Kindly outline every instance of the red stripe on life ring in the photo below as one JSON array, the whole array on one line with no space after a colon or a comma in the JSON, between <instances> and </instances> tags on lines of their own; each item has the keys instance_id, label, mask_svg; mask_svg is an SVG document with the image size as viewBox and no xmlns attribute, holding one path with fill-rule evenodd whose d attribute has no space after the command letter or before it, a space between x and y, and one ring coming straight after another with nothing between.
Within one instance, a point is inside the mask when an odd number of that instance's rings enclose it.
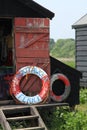
<instances>
[{"instance_id":1,"label":"red stripe on life ring","mask_svg":"<svg viewBox=\"0 0 87 130\"><path fill-rule=\"evenodd\" d=\"M70 83L68 79L67 80L67 76L66 78L63 74L59 74L61 75L58 75L58 79L62 80L65 84L67 88L68 87L70 86Z\"/></svg>"},{"instance_id":2,"label":"red stripe on life ring","mask_svg":"<svg viewBox=\"0 0 87 130\"><path fill-rule=\"evenodd\" d=\"M50 88L49 85L49 80L48 76L46 72L40 68L35 66L26 66L22 68L15 74L15 75L12 81L11 87L10 91L11 89L11 96L12 94L14 98L15 96L15 100L16 99L20 102L26 104L36 104L42 102L47 96ZM27 96L22 93L20 89L20 80L21 80L23 76L27 75L28 74L34 74L40 78L42 82L42 87L40 93L36 95L31 97L32 96Z\"/></svg>"},{"instance_id":3,"label":"red stripe on life ring","mask_svg":"<svg viewBox=\"0 0 87 130\"><path fill-rule=\"evenodd\" d=\"M48 94L50 87L49 80L45 82L46 81L42 80L42 84L43 84L41 92L40 91L39 95L43 101L45 98ZM49 90L48 88L49 85ZM47 77L46 76L46 78L47 78Z\"/></svg>"},{"instance_id":4,"label":"red stripe on life ring","mask_svg":"<svg viewBox=\"0 0 87 130\"><path fill-rule=\"evenodd\" d=\"M64 100L69 96L71 87L70 88L70 83L68 79L65 75L58 73L57 74L53 74L51 78L51 84L50 91L51 99L57 102L60 102ZM61 80L65 85L65 89L63 94L61 95L56 95L53 91L53 83L57 80ZM62 86L56 86L57 88Z\"/></svg>"},{"instance_id":5,"label":"red stripe on life ring","mask_svg":"<svg viewBox=\"0 0 87 130\"><path fill-rule=\"evenodd\" d=\"M51 92L51 96L55 98L53 99L57 99L59 101L61 98L61 96L56 96L53 92L52 90Z\"/></svg>"}]
</instances>

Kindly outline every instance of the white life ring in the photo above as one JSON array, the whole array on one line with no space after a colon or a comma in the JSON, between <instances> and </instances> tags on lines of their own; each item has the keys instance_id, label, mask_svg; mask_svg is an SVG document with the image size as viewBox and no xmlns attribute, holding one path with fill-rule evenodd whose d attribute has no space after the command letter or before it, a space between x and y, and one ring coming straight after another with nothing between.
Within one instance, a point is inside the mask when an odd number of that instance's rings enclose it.
<instances>
[{"instance_id":1,"label":"white life ring","mask_svg":"<svg viewBox=\"0 0 87 130\"><path fill-rule=\"evenodd\" d=\"M57 102L60 102L64 100L69 96L71 87L70 88L70 83L68 79L65 75L58 73L57 74L53 74L52 78L51 79L51 86L50 91L51 99L52 99ZM53 83L57 80L61 80L64 84L65 85L65 89L62 95L56 95L53 91ZM61 86L56 86L59 87Z\"/></svg>"},{"instance_id":2,"label":"white life ring","mask_svg":"<svg viewBox=\"0 0 87 130\"><path fill-rule=\"evenodd\" d=\"M11 87L10 91L11 89L11 95L12 95L20 102L24 104L36 104L41 102L45 99L48 94L50 88L49 84L49 80L48 76L46 72L40 68L35 66L26 66L22 68L15 74L15 75L12 81ZM22 93L20 89L20 85L18 84L20 84L20 80L21 80L23 76L24 76L28 74L32 74L36 75L41 79L42 83L42 87L40 93L34 96L27 96Z\"/></svg>"}]
</instances>

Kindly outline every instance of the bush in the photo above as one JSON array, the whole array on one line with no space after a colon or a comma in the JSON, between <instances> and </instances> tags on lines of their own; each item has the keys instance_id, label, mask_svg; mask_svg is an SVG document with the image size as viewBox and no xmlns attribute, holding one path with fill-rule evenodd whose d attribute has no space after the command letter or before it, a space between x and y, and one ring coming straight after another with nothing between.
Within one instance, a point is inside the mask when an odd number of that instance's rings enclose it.
<instances>
[{"instance_id":1,"label":"bush","mask_svg":"<svg viewBox=\"0 0 87 130\"><path fill-rule=\"evenodd\" d=\"M87 103L87 89L85 88L86 89L81 89L80 92L80 103L83 104Z\"/></svg>"},{"instance_id":2,"label":"bush","mask_svg":"<svg viewBox=\"0 0 87 130\"><path fill-rule=\"evenodd\" d=\"M60 108L62 109L58 109L53 113L53 117L50 119L52 119L51 124L49 130L87 130L87 112L76 111L70 112L69 109L64 109Z\"/></svg>"}]
</instances>

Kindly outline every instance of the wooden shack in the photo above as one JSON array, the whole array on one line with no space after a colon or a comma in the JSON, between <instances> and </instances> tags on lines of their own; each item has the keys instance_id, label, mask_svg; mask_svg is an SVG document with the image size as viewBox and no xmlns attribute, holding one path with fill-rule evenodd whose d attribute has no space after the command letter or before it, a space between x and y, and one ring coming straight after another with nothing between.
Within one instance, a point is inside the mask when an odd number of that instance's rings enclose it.
<instances>
[{"instance_id":1,"label":"wooden shack","mask_svg":"<svg viewBox=\"0 0 87 130\"><path fill-rule=\"evenodd\" d=\"M51 20L54 16L54 13L53 13L47 9L41 6L35 2L31 0L5 0L1 0L0 3L0 73L0 100L7 100L9 97L9 84L10 80L17 71L21 68L25 66L31 65L36 66L34 65L41 67L48 75L50 78L50 67L49 48L49 26L50 18ZM27 87L24 87L23 91L27 91L29 85L27 84L30 84L34 94L37 89L37 93L39 91L41 84L39 78L33 79L35 78L34 76L34 74L30 80L30 83L28 83L25 85L25 84L24 80L21 84L26 86ZM37 85L38 86L40 87L37 88ZM33 86L34 86L35 86L34 89Z\"/></svg>"},{"instance_id":2,"label":"wooden shack","mask_svg":"<svg viewBox=\"0 0 87 130\"><path fill-rule=\"evenodd\" d=\"M80 71L81 73L82 71L82 79L80 81L80 86L83 87L87 87L87 14L82 17L76 22L72 25L72 28L76 29L75 30L75 37L76 49L76 53L75 57L76 61L76 69Z\"/></svg>"},{"instance_id":3,"label":"wooden shack","mask_svg":"<svg viewBox=\"0 0 87 130\"><path fill-rule=\"evenodd\" d=\"M47 130L47 128L42 120L37 108L40 107L46 107L47 112L48 111L47 107L51 107L69 105L72 107L79 103L79 90L80 88L79 83L81 75L82 74L78 71L62 63L56 59L52 57L50 57L49 50L49 43L50 23L50 19L54 18L54 13L43 7L32 0L0 0L0 122L4 130L12 130L11 126L11 122L15 125L16 122L24 121L24 125L22 128L18 127L17 126L17 130L21 129L38 130ZM42 79L51 79L51 75L53 75L56 73L61 73L65 75L69 79L70 85L71 90L67 98L61 102L56 102L50 99L50 93L46 93L46 99L45 99L41 102L39 102L44 104L27 104L29 105L22 104L12 95L10 87L14 81L15 73L22 68L26 66L37 66L41 69L45 71L47 75ZM41 80L33 74L29 75L31 73L25 75L21 75L24 76L21 82L20 83L21 90L25 95L29 95L25 97L36 97L33 95L35 95L39 92L40 92L43 87L41 89ZM47 86L48 82L44 86L45 80L43 83L45 90L49 86L49 90L51 85ZM56 90L60 88L61 89L62 84L57 84L56 86ZM20 80L20 73L18 76L17 74L15 79L19 78ZM63 91L65 91L65 85L63 82ZM26 127L25 122L26 121L28 125ZM22 97L23 101L26 99ZM56 96L61 97L60 95L56 95ZM2 106L6 104L6 107ZM15 84L16 82L18 80L15 80ZM41 72L41 76L43 75Z\"/></svg>"},{"instance_id":4,"label":"wooden shack","mask_svg":"<svg viewBox=\"0 0 87 130\"><path fill-rule=\"evenodd\" d=\"M81 76L80 72L64 64L61 64L61 62L51 57L50 59L49 48L49 43L50 23L50 19L54 18L54 13L43 7L32 0L5 0L1 0L0 3L0 43L1 41L0 48L0 77L0 100L8 100L13 98L10 94L11 90L10 89L11 82L16 72L22 67L31 65L40 67L41 68L46 72L50 80L52 76L57 69L63 74L69 79L70 79L71 89L68 99L62 101L67 103L71 106L78 104L79 104L79 81ZM30 76L26 75L23 79L20 83L21 83L21 89L25 94L33 96L40 92L41 88L41 83L39 78L34 75ZM60 86L62 85L57 85Z\"/></svg>"}]
</instances>

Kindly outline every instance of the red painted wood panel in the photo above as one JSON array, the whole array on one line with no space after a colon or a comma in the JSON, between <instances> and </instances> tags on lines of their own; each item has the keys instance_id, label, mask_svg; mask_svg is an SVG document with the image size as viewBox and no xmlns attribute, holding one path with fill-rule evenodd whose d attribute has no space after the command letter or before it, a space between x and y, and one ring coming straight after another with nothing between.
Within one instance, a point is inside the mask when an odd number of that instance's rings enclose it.
<instances>
[{"instance_id":1,"label":"red painted wood panel","mask_svg":"<svg viewBox=\"0 0 87 130\"><path fill-rule=\"evenodd\" d=\"M48 75L50 76L50 68L49 70L50 66L50 62L49 58L17 58L17 65L16 63L17 67L17 71L22 67L29 65L33 65L34 67L34 65L40 67L44 70L45 70Z\"/></svg>"},{"instance_id":2,"label":"red painted wood panel","mask_svg":"<svg viewBox=\"0 0 87 130\"><path fill-rule=\"evenodd\" d=\"M30 26L35 27L49 27L49 19L47 18L48 19L44 18L15 18L15 24L16 28L18 26L25 26L32 27Z\"/></svg>"},{"instance_id":3,"label":"red painted wood panel","mask_svg":"<svg viewBox=\"0 0 87 130\"><path fill-rule=\"evenodd\" d=\"M21 68L25 66L30 65L37 66L43 69L48 75L50 79L50 67L49 50L49 19L33 18L15 18L14 26L15 38L15 46L16 52L15 50L16 62L16 71L17 71ZM33 75L29 75L24 77L21 82L21 87L22 91L31 93L31 92L34 93L34 94L39 92L41 87L41 81L37 76Z\"/></svg>"},{"instance_id":4,"label":"red painted wood panel","mask_svg":"<svg viewBox=\"0 0 87 130\"><path fill-rule=\"evenodd\" d=\"M42 68L48 75L50 79L50 60L47 58L42 58L44 59L40 58L18 58L17 60L17 64L16 64L19 71L20 68L28 65L33 66L37 66L41 68ZM37 76L33 75L28 75L28 77L26 76L22 81L21 85L22 87L22 91L26 92L27 91L29 90L29 92L35 92L33 93L40 91L41 86L41 84L42 86L41 81Z\"/></svg>"},{"instance_id":5,"label":"red painted wood panel","mask_svg":"<svg viewBox=\"0 0 87 130\"><path fill-rule=\"evenodd\" d=\"M16 18L15 21L15 41L16 53L16 57L23 57L24 54L25 56L26 57L49 57L49 21L48 19L32 18Z\"/></svg>"}]
</instances>

